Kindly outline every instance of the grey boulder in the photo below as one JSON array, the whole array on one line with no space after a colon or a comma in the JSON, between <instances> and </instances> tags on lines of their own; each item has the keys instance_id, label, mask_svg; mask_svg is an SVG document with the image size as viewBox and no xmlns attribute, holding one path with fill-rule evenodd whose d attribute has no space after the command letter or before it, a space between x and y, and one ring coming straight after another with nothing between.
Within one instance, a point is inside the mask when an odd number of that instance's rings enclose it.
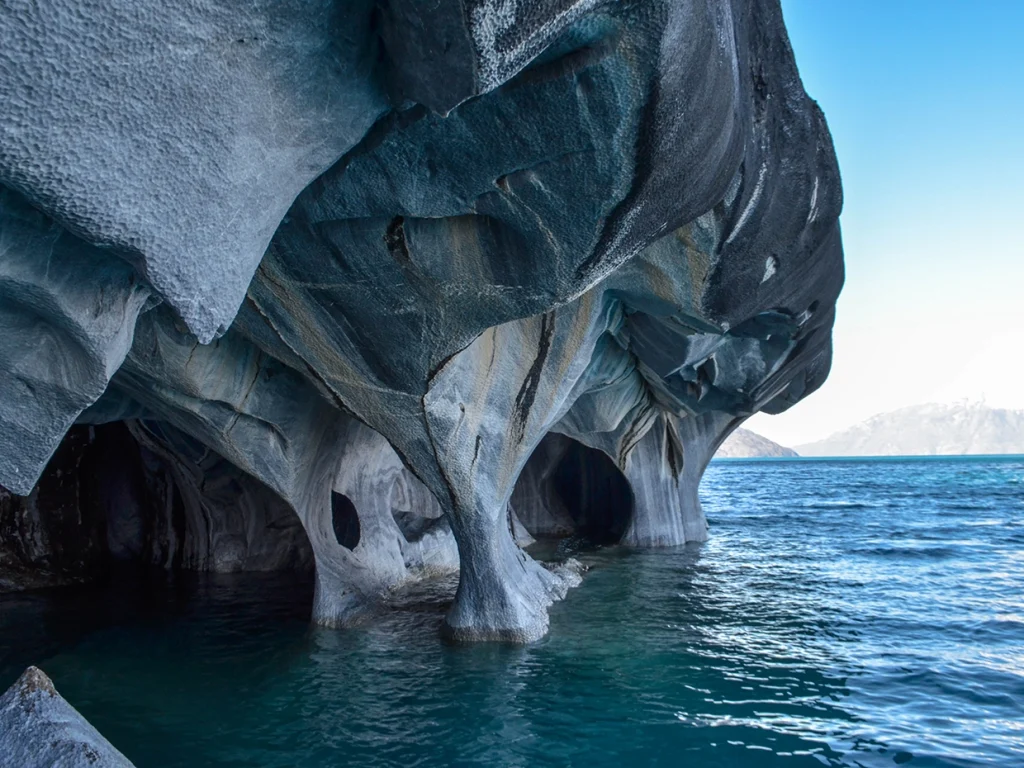
<instances>
[{"instance_id":1,"label":"grey boulder","mask_svg":"<svg viewBox=\"0 0 1024 768\"><path fill-rule=\"evenodd\" d=\"M36 667L29 667L13 685L0 698L0 768L133 768L133 764L115 748L66 701L59 694L48 677Z\"/></svg>"}]
</instances>

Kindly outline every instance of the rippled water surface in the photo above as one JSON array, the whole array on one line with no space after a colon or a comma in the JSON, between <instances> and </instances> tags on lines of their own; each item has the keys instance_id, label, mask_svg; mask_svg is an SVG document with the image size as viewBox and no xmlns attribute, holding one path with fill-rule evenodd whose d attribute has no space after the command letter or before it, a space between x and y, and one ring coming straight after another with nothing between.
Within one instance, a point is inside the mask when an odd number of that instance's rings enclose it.
<instances>
[{"instance_id":1,"label":"rippled water surface","mask_svg":"<svg viewBox=\"0 0 1024 768\"><path fill-rule=\"evenodd\" d=\"M0 688L7 686L29 662L40 664L70 701L141 768L172 766L606 766L813 766L817 765L1022 766L1024 755L1024 459L732 462L713 463L701 488L713 538L705 545L656 552L631 552L610 548L580 554L591 567L582 586L553 608L550 636L531 647L447 647L437 635L450 585L438 584L359 630L329 631L309 628L310 584L257 576L153 582L94 591L0 598Z\"/></svg>"}]
</instances>

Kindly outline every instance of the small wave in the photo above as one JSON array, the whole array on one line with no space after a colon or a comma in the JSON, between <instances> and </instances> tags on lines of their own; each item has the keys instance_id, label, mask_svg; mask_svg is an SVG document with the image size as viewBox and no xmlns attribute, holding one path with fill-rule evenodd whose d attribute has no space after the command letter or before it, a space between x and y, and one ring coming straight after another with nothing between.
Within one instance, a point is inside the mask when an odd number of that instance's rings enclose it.
<instances>
[{"instance_id":1,"label":"small wave","mask_svg":"<svg viewBox=\"0 0 1024 768\"><path fill-rule=\"evenodd\" d=\"M875 509L885 507L886 503L878 502L838 500L821 500L811 499L798 505L806 509L820 509L824 510L835 509L847 509L851 510L866 509Z\"/></svg>"},{"instance_id":2,"label":"small wave","mask_svg":"<svg viewBox=\"0 0 1024 768\"><path fill-rule=\"evenodd\" d=\"M955 549L948 547L910 547L888 546L879 546L875 547L862 547L850 549L851 554L887 557L896 557L912 559L943 559L954 557L957 553Z\"/></svg>"}]
</instances>

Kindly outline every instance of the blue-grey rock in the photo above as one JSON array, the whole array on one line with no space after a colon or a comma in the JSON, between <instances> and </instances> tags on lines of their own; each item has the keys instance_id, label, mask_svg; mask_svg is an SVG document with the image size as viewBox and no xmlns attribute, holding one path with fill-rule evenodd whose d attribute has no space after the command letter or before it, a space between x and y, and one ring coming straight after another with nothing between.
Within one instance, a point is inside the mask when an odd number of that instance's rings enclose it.
<instances>
[{"instance_id":1,"label":"blue-grey rock","mask_svg":"<svg viewBox=\"0 0 1024 768\"><path fill-rule=\"evenodd\" d=\"M0 404L0 430L7 450L0 451L0 478L8 489L27 496L55 449L80 413L100 397L131 346L135 321L152 294L130 265L70 234L16 193L0 185L0 338Z\"/></svg>"},{"instance_id":2,"label":"blue-grey rock","mask_svg":"<svg viewBox=\"0 0 1024 768\"><path fill-rule=\"evenodd\" d=\"M132 763L115 748L66 701L59 694L48 677L36 667L29 667L15 683L0 698L0 766L6 768L132 768Z\"/></svg>"},{"instance_id":3,"label":"blue-grey rock","mask_svg":"<svg viewBox=\"0 0 1024 768\"><path fill-rule=\"evenodd\" d=\"M49 463L49 469L27 496L17 496L0 488L0 592L81 583L94 579L102 573L104 557L104 529L109 523L93 496L91 479L98 470L88 427L73 427Z\"/></svg>"},{"instance_id":4,"label":"blue-grey rock","mask_svg":"<svg viewBox=\"0 0 1024 768\"><path fill-rule=\"evenodd\" d=\"M781 412L815 390L829 373L835 302L843 281L840 178L824 117L803 90L776 0L649 0L645 3L441 1L428 8L408 0L233 5L207 0L171 11L114 2L80 15L81 0L62 0L47 11L18 2L1 10L0 95L11 113L0 128L0 223L20 247L0 267L24 270L10 324L51 334L57 353L0 376L0 417L0 483L24 494L69 424L138 420L137 439L172 446L165 457L188 488L188 474L254 478L242 499L270 493L273 503L232 506L190 491L191 507L219 535L184 545L193 568L283 564L285 552L239 532L282 504L303 527L316 567L315 621L349 625L410 580L459 566L460 582L444 631L455 640L533 640L547 631L547 607L580 579L575 565L544 567L518 545L531 537L579 533L636 546L677 545L707 537L696 488L709 459L731 431L756 411ZM73 285L51 282L31 225L66 244ZM132 527L123 521L109 546L132 552ZM42 286L67 304L65 312L43 312ZM30 337L21 329L0 356ZM11 449L31 432L31 452Z\"/></svg>"},{"instance_id":5,"label":"blue-grey rock","mask_svg":"<svg viewBox=\"0 0 1024 768\"><path fill-rule=\"evenodd\" d=\"M156 566L221 573L282 570L305 571L313 567L313 554L299 517L279 495L198 441L192 439L163 420L127 421L127 429L138 445L145 491L140 499L113 494L106 514L108 545L112 558L123 560L140 559ZM111 540L111 521L118 521L128 531L117 541Z\"/></svg>"},{"instance_id":6,"label":"blue-grey rock","mask_svg":"<svg viewBox=\"0 0 1024 768\"><path fill-rule=\"evenodd\" d=\"M0 126L0 184L18 191L67 229L123 257L173 307L197 337L206 342L229 326L266 244L297 193L360 140L387 105L376 70L378 44L371 28L372 2L261 0L243 5L222 0L191 0L184 6L122 0L98 3L62 0L42 5L26 0L13 0L0 8L0 89L5 107Z\"/></svg>"}]
</instances>

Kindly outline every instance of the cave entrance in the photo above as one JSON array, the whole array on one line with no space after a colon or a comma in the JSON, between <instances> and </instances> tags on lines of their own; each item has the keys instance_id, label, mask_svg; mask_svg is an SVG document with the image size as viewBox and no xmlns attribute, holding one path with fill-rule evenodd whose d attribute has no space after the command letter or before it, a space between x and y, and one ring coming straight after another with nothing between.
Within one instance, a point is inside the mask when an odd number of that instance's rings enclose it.
<instances>
[{"instance_id":1,"label":"cave entrance","mask_svg":"<svg viewBox=\"0 0 1024 768\"><path fill-rule=\"evenodd\" d=\"M597 544L614 544L620 541L632 517L633 505L633 494L628 482L614 462L604 453L572 440L568 450L556 467L553 476L554 487L574 522L577 534Z\"/></svg>"},{"instance_id":2,"label":"cave entrance","mask_svg":"<svg viewBox=\"0 0 1024 768\"><path fill-rule=\"evenodd\" d=\"M619 543L631 521L634 504L633 493L627 480L619 468L606 454L565 436L552 433L545 437L527 463L512 495L512 507L522 524L535 539L578 536L594 544L603 545Z\"/></svg>"},{"instance_id":3,"label":"cave entrance","mask_svg":"<svg viewBox=\"0 0 1024 768\"><path fill-rule=\"evenodd\" d=\"M0 490L0 581L29 588L114 580L133 581L154 569L166 572L279 572L312 573L313 550L297 513L273 490L166 423L148 420L71 426L29 497L17 497ZM358 542L358 521L341 526L340 543ZM334 520L347 521L344 510Z\"/></svg>"}]
</instances>

